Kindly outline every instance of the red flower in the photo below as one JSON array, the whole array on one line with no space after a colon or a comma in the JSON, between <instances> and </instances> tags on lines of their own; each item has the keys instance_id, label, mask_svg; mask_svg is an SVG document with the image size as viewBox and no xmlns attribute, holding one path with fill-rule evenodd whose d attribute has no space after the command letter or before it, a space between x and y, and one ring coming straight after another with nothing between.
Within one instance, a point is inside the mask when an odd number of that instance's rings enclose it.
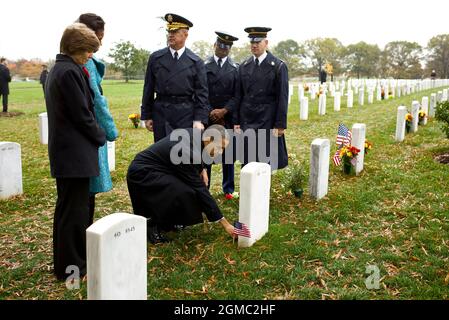
<instances>
[{"instance_id":1,"label":"red flower","mask_svg":"<svg viewBox=\"0 0 449 320\"><path fill-rule=\"evenodd\" d=\"M228 201L229 200L233 199L233 195L229 193L227 193L226 195L225 193L225 197Z\"/></svg>"},{"instance_id":2,"label":"red flower","mask_svg":"<svg viewBox=\"0 0 449 320\"><path fill-rule=\"evenodd\" d=\"M87 77L88 78L90 78L90 75L88 71L84 65L82 68L82 69L85 74Z\"/></svg>"}]
</instances>

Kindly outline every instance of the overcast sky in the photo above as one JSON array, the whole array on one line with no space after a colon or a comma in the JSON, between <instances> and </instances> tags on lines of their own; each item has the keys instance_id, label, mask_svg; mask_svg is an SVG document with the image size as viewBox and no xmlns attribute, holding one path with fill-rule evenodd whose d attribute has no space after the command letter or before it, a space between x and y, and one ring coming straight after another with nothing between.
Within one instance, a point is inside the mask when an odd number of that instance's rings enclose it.
<instances>
[{"instance_id":1,"label":"overcast sky","mask_svg":"<svg viewBox=\"0 0 449 320\"><path fill-rule=\"evenodd\" d=\"M205 0L80 0L70 1L40 0L3 0L0 9L0 55L9 59L26 58L41 58L45 60L53 58L58 52L60 38L65 27L76 19L81 13L92 12L102 16L106 23L106 30L103 46L98 53L98 57L105 57L114 43L123 39L132 41L136 46L153 51L163 46L165 42L165 24L158 18L168 12L180 14L193 22L194 26L190 31L187 46L197 40L215 41L214 30L224 30L240 38L238 45L244 44L247 40L247 34L242 30L249 26L266 26L274 29L269 34L269 40L271 44L290 38L298 42L317 37L336 37L346 45L362 41L378 44L381 48L390 41L397 40L415 41L424 46L431 37L440 34L449 33L449 0L429 0L421 1L411 0L318 0L314 1L292 0L260 0L256 1L238 0L217 1Z\"/></svg>"}]
</instances>

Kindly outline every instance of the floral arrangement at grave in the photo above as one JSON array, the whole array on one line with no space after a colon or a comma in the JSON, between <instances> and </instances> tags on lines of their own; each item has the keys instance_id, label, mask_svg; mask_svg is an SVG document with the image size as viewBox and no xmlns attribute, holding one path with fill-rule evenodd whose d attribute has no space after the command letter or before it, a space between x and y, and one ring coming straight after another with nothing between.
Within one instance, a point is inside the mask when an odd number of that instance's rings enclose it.
<instances>
[{"instance_id":1,"label":"floral arrangement at grave","mask_svg":"<svg viewBox=\"0 0 449 320\"><path fill-rule=\"evenodd\" d=\"M320 89L316 94L317 98L321 97L319 96L323 94L323 90L321 87Z\"/></svg>"},{"instance_id":2,"label":"floral arrangement at grave","mask_svg":"<svg viewBox=\"0 0 449 320\"><path fill-rule=\"evenodd\" d=\"M360 153L360 149L357 148L351 145L346 145L348 146L344 146L340 149L339 154L343 164L343 172L346 174L350 174L352 171L352 169L355 164L357 159L357 155Z\"/></svg>"},{"instance_id":3,"label":"floral arrangement at grave","mask_svg":"<svg viewBox=\"0 0 449 320\"><path fill-rule=\"evenodd\" d=\"M364 151L365 155L367 155L370 149L371 150L373 148L373 144L370 141L366 140L365 141Z\"/></svg>"},{"instance_id":4,"label":"floral arrangement at grave","mask_svg":"<svg viewBox=\"0 0 449 320\"><path fill-rule=\"evenodd\" d=\"M425 112L422 110L420 110L418 116L419 116L419 120L418 124L421 125L423 125L425 120L427 116Z\"/></svg>"},{"instance_id":5,"label":"floral arrangement at grave","mask_svg":"<svg viewBox=\"0 0 449 320\"><path fill-rule=\"evenodd\" d=\"M308 92L310 89L308 85L306 84L303 85L304 89L304 92Z\"/></svg>"},{"instance_id":6,"label":"floral arrangement at grave","mask_svg":"<svg viewBox=\"0 0 449 320\"><path fill-rule=\"evenodd\" d=\"M135 128L138 128L140 123L140 115L141 114L133 113L129 115L128 118L132 123Z\"/></svg>"},{"instance_id":7,"label":"floral arrangement at grave","mask_svg":"<svg viewBox=\"0 0 449 320\"><path fill-rule=\"evenodd\" d=\"M406 130L408 134L410 131L413 118L411 114L409 113L407 113L405 117L406 123Z\"/></svg>"},{"instance_id":8,"label":"floral arrangement at grave","mask_svg":"<svg viewBox=\"0 0 449 320\"><path fill-rule=\"evenodd\" d=\"M286 187L289 194L293 194L300 199L304 191L303 187L305 178L305 175L303 169L300 164L299 160L297 160L295 154L289 154L289 158L293 160L291 165L289 165L285 171L285 174L287 174L287 183Z\"/></svg>"},{"instance_id":9,"label":"floral arrangement at grave","mask_svg":"<svg viewBox=\"0 0 449 320\"><path fill-rule=\"evenodd\" d=\"M381 93L381 99L384 100L385 98L385 90L382 86Z\"/></svg>"}]
</instances>

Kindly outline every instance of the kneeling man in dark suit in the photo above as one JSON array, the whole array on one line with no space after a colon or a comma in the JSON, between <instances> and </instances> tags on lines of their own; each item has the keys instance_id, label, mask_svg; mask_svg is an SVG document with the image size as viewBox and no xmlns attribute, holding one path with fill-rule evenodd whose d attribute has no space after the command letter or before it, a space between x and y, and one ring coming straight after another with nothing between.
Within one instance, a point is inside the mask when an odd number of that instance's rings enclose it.
<instances>
[{"instance_id":1,"label":"kneeling man in dark suit","mask_svg":"<svg viewBox=\"0 0 449 320\"><path fill-rule=\"evenodd\" d=\"M172 230L175 225L189 226L203 222L203 212L210 222L219 222L229 235L234 236L234 227L225 219L208 189L208 177L204 163L210 163L214 157L221 155L223 151L229 143L229 137L224 127L217 125L213 125L204 132L198 129L178 129L138 154L129 166L127 177L128 188L133 208L135 214L148 218L148 240L153 243L167 242L167 240L162 232Z\"/></svg>"}]
</instances>

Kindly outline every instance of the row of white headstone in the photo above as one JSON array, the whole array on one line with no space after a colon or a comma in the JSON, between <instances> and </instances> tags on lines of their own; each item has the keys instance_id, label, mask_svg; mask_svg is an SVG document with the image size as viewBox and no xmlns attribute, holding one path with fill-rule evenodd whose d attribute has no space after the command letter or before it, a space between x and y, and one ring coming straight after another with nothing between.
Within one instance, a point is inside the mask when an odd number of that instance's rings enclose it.
<instances>
[{"instance_id":1,"label":"row of white headstone","mask_svg":"<svg viewBox=\"0 0 449 320\"><path fill-rule=\"evenodd\" d=\"M299 99L299 116L300 120L308 120L309 108L309 98L304 96L304 89L302 85L299 85L298 89ZM327 97L325 88L320 95L319 93L318 112L319 115L326 115L326 103ZM341 107L341 97L343 96L343 92L336 92L332 95L334 98L334 111L340 111ZM354 93L351 89L346 93L347 99L347 108L352 108L354 104ZM365 91L362 87L358 92L358 105L363 106L365 102ZM368 90L368 104L374 104L374 91ZM378 87L377 92L377 101L381 101L381 89L382 88ZM443 98L448 96L448 89L442 90ZM397 96L400 97L402 92L399 89ZM315 98L316 93L312 93L311 97ZM423 86L423 88L427 88L427 86ZM408 94L406 91L404 94ZM394 98L394 94L391 96Z\"/></svg>"},{"instance_id":2,"label":"row of white headstone","mask_svg":"<svg viewBox=\"0 0 449 320\"><path fill-rule=\"evenodd\" d=\"M418 131L419 117L419 111L422 110L426 115L423 120L423 125L427 124L428 117L435 117L435 112L437 103L442 102L449 101L449 94L448 89L445 89L436 93L432 93L430 97L430 107L429 104L429 98L426 96L422 98L422 102L420 105L419 101L413 100L411 107L411 111L412 121L410 131L413 133ZM406 106L399 106L397 110L397 116L395 138L396 142L401 142L405 139L406 121L406 116L408 112Z\"/></svg>"}]
</instances>

